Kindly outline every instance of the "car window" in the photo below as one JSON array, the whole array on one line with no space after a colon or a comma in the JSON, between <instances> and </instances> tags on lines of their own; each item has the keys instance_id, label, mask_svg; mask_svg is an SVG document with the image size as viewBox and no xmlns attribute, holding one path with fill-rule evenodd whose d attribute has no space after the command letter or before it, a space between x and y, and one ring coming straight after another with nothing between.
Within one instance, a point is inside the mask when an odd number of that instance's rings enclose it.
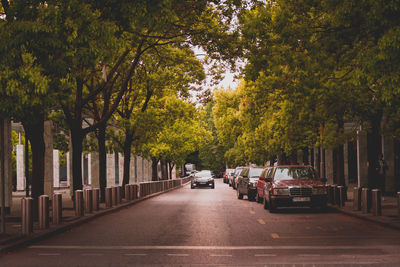
<instances>
[{"instance_id":1,"label":"car window","mask_svg":"<svg viewBox=\"0 0 400 267\"><path fill-rule=\"evenodd\" d=\"M202 170L204 171L197 172L195 175L195 176L200 177L210 177L212 176L211 171L207 170Z\"/></svg>"},{"instance_id":2,"label":"car window","mask_svg":"<svg viewBox=\"0 0 400 267\"><path fill-rule=\"evenodd\" d=\"M253 178L257 177L257 179L260 175L263 169L261 168L250 168L248 176Z\"/></svg>"},{"instance_id":3,"label":"car window","mask_svg":"<svg viewBox=\"0 0 400 267\"><path fill-rule=\"evenodd\" d=\"M274 176L274 180L278 180L276 181L283 180L304 179L314 180L318 179L315 172L313 168L307 167L277 167L275 171Z\"/></svg>"},{"instance_id":4,"label":"car window","mask_svg":"<svg viewBox=\"0 0 400 267\"><path fill-rule=\"evenodd\" d=\"M269 168L271 169L268 169L266 177L268 178L272 178L273 176L273 172L274 168Z\"/></svg>"}]
</instances>

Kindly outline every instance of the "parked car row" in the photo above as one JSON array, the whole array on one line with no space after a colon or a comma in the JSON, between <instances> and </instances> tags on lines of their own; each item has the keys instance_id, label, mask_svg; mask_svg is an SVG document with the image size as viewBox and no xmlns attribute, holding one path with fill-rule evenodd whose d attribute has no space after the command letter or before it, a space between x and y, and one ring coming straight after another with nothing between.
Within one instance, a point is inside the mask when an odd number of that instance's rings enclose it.
<instances>
[{"instance_id":1,"label":"parked car row","mask_svg":"<svg viewBox=\"0 0 400 267\"><path fill-rule=\"evenodd\" d=\"M256 200L257 203L263 203L264 208L273 213L277 208L281 207L304 206L326 208L327 200L326 179L318 177L312 166L298 165L283 165L263 168L257 167L237 167L233 173L232 177L228 175L228 182L231 187L237 190L237 198L242 200L244 195L251 201Z\"/></svg>"}]
</instances>

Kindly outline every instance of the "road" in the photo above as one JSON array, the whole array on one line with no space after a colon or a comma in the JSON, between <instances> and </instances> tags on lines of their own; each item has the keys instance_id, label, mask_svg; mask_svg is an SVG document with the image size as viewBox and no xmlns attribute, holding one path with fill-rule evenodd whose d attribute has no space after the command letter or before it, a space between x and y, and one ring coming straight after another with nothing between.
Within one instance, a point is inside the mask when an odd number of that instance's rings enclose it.
<instances>
[{"instance_id":1,"label":"road","mask_svg":"<svg viewBox=\"0 0 400 267\"><path fill-rule=\"evenodd\" d=\"M271 214L264 210L262 205L246 200L238 200L234 191L219 179L215 189L190 189L189 185L144 201L115 213L101 217L71 230L12 253L0 257L0 266L161 266L323 266L400 266L400 231L393 230L330 210L323 212L306 208L281 210L277 213Z\"/></svg>"}]
</instances>

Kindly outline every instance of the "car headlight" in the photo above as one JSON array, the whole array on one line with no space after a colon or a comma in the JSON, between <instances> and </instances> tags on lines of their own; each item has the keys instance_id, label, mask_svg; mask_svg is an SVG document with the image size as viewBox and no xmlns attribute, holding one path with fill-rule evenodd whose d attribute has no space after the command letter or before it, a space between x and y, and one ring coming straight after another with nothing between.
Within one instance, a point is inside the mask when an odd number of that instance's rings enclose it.
<instances>
[{"instance_id":1,"label":"car headlight","mask_svg":"<svg viewBox=\"0 0 400 267\"><path fill-rule=\"evenodd\" d=\"M273 195L289 195L290 192L288 188L276 188L278 189L273 189Z\"/></svg>"},{"instance_id":2,"label":"car headlight","mask_svg":"<svg viewBox=\"0 0 400 267\"><path fill-rule=\"evenodd\" d=\"M321 195L326 194L326 188L324 187L314 187L316 188L312 188L312 194L315 195Z\"/></svg>"}]
</instances>

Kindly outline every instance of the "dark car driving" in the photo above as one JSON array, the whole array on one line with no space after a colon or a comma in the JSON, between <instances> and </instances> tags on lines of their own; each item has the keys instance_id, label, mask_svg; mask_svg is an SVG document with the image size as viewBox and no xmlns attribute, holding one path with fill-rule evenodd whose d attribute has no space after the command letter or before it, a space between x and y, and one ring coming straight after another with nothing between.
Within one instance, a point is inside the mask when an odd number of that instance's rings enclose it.
<instances>
[{"instance_id":1,"label":"dark car driving","mask_svg":"<svg viewBox=\"0 0 400 267\"><path fill-rule=\"evenodd\" d=\"M194 174L191 180L191 189L192 189L203 186L207 187L211 187L213 190L215 187L214 176L210 170L203 170Z\"/></svg>"}]
</instances>

